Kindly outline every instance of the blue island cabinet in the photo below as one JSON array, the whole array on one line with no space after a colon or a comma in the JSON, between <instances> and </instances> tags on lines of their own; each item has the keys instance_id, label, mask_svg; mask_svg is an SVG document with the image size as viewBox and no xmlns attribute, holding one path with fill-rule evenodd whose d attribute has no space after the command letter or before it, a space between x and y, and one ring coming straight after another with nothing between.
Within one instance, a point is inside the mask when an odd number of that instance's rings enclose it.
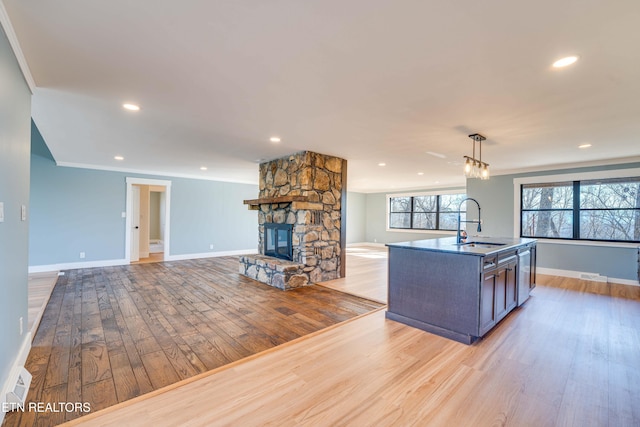
<instances>
[{"instance_id":1,"label":"blue island cabinet","mask_svg":"<svg viewBox=\"0 0 640 427\"><path fill-rule=\"evenodd\" d=\"M386 318L470 345L484 335L511 311L526 300L532 287L531 271L535 271L535 257L530 256L536 244L534 239L474 239L473 242L458 244L455 238L445 238L389 244L388 301Z\"/></svg>"}]
</instances>

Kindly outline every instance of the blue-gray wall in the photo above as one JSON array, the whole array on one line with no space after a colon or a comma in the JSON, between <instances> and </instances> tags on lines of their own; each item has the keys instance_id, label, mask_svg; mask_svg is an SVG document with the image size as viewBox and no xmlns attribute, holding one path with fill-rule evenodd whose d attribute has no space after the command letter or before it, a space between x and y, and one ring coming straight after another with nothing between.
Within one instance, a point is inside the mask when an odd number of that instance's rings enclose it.
<instances>
[{"instance_id":1,"label":"blue-gray wall","mask_svg":"<svg viewBox=\"0 0 640 427\"><path fill-rule=\"evenodd\" d=\"M0 222L0 388L6 383L11 369L17 358L21 346L26 337L27 321L28 221L21 221L21 205L29 206L29 166L31 95L4 31L0 29L0 202L4 202L4 222ZM25 334L21 336L19 332L19 317L23 317Z\"/></svg>"},{"instance_id":2,"label":"blue-gray wall","mask_svg":"<svg viewBox=\"0 0 640 427\"><path fill-rule=\"evenodd\" d=\"M596 273L613 278L637 281L638 253L635 247L628 248L620 247L567 244L540 242L538 246L538 267L581 272ZM467 179L467 195L477 199L481 205L483 223L481 236L514 236L514 179L518 178L589 172L607 170L639 168L640 163L625 164L557 170L509 175L495 176L486 181L475 179ZM362 214L366 224L365 239L357 241L385 243L452 236L448 235L386 231L387 200L386 196L393 193L370 193L365 195L365 210ZM474 212L475 208L470 204L468 212ZM471 213L471 217L476 218L477 214ZM445 192L454 188L439 190ZM349 222L355 221L352 217Z\"/></svg>"},{"instance_id":3,"label":"blue-gray wall","mask_svg":"<svg viewBox=\"0 0 640 427\"><path fill-rule=\"evenodd\" d=\"M394 194L392 193L370 193L366 195L366 241L370 243L390 243L406 241L428 239L451 236L455 233L444 234L434 233L420 233L400 231L386 231L387 217L387 194ZM443 193L455 190L461 190L460 186L455 188L431 189L408 191L403 192L404 194L409 193L418 193L422 191L435 191Z\"/></svg>"},{"instance_id":4,"label":"blue-gray wall","mask_svg":"<svg viewBox=\"0 0 640 427\"><path fill-rule=\"evenodd\" d=\"M541 242L538 245L538 267L582 272L595 273L614 278L637 281L638 254L636 247L628 248L571 244L565 244ZM477 199L481 204L484 221L483 228L483 235L494 236L514 236L514 179L518 178L566 174L574 174L597 171L634 168L640 167L640 163L629 163L625 164L595 167L568 169L499 176L492 176L490 180L484 181L476 179L467 179L467 194Z\"/></svg>"},{"instance_id":5,"label":"blue-gray wall","mask_svg":"<svg viewBox=\"0 0 640 427\"><path fill-rule=\"evenodd\" d=\"M347 244L358 243L362 243L367 241L366 236L366 223L367 219L366 206L366 201L367 195L363 193L349 192L347 194L347 227L346 234Z\"/></svg>"},{"instance_id":6,"label":"blue-gray wall","mask_svg":"<svg viewBox=\"0 0 640 427\"><path fill-rule=\"evenodd\" d=\"M249 211L242 200L257 198L258 187L254 185L147 175L64 167L58 167L50 156L42 149L44 141L35 128L33 140L34 147L31 159L31 211L29 265L34 266L96 261L120 260L125 258L125 220L121 215L126 209L126 177L171 180L170 227L170 252L171 256L238 250L257 249L258 235L257 215L255 211ZM81 260L78 255L85 251L86 257Z\"/></svg>"}]
</instances>

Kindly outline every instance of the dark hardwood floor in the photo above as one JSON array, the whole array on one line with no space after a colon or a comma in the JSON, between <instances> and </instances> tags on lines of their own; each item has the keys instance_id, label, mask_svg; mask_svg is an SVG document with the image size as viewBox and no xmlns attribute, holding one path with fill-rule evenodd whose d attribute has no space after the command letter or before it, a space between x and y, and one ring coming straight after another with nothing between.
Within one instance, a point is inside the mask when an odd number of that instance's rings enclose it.
<instances>
[{"instance_id":1,"label":"dark hardwood floor","mask_svg":"<svg viewBox=\"0 0 640 427\"><path fill-rule=\"evenodd\" d=\"M259 283L238 274L237 256L186 261L76 270L69 271L58 279L33 342L26 366L33 376L27 402L89 402L93 412L271 348L384 306L378 303L319 286L311 286L285 292ZM77 412L27 412L8 413L2 426L55 425L82 415Z\"/></svg>"}]
</instances>

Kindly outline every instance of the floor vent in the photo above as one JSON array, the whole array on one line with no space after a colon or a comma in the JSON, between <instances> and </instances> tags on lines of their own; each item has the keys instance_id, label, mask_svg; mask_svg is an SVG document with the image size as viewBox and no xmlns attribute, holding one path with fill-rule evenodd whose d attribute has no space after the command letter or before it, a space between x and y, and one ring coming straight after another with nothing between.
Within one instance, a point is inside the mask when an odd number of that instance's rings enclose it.
<instances>
[{"instance_id":1,"label":"floor vent","mask_svg":"<svg viewBox=\"0 0 640 427\"><path fill-rule=\"evenodd\" d=\"M10 411L19 409L24 407L25 402L31 381L32 376L23 366L19 372L13 388L7 393L6 398L7 407Z\"/></svg>"}]
</instances>

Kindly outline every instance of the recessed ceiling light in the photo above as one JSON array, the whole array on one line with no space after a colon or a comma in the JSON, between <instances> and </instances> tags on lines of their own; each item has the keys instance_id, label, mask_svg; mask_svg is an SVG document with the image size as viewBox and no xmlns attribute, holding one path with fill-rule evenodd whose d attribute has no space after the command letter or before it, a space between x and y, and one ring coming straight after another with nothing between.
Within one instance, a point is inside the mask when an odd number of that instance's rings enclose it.
<instances>
[{"instance_id":1,"label":"recessed ceiling light","mask_svg":"<svg viewBox=\"0 0 640 427\"><path fill-rule=\"evenodd\" d=\"M426 151L426 153L435 157L442 158L446 158L446 155L439 153L430 151Z\"/></svg>"},{"instance_id":2,"label":"recessed ceiling light","mask_svg":"<svg viewBox=\"0 0 640 427\"><path fill-rule=\"evenodd\" d=\"M129 103L125 103L121 106L126 109L132 111L138 111L140 110L140 106L133 104Z\"/></svg>"},{"instance_id":3,"label":"recessed ceiling light","mask_svg":"<svg viewBox=\"0 0 640 427\"><path fill-rule=\"evenodd\" d=\"M276 143L277 143L281 142L281 138L279 137L271 137L270 140L271 142Z\"/></svg>"},{"instance_id":4,"label":"recessed ceiling light","mask_svg":"<svg viewBox=\"0 0 640 427\"><path fill-rule=\"evenodd\" d=\"M199 170L206 171L207 169L207 167L203 166L199 168L201 169Z\"/></svg>"},{"instance_id":5,"label":"recessed ceiling light","mask_svg":"<svg viewBox=\"0 0 640 427\"><path fill-rule=\"evenodd\" d=\"M115 156L114 155L114 159L120 161L124 160L124 157L122 156L117 156L119 155Z\"/></svg>"},{"instance_id":6,"label":"recessed ceiling light","mask_svg":"<svg viewBox=\"0 0 640 427\"><path fill-rule=\"evenodd\" d=\"M386 163L382 162L377 164L379 165L378 166L384 167L385 165L386 167Z\"/></svg>"},{"instance_id":7,"label":"recessed ceiling light","mask_svg":"<svg viewBox=\"0 0 640 427\"><path fill-rule=\"evenodd\" d=\"M424 175L424 172L418 172L417 174L421 176Z\"/></svg>"},{"instance_id":8,"label":"recessed ceiling light","mask_svg":"<svg viewBox=\"0 0 640 427\"><path fill-rule=\"evenodd\" d=\"M584 143L586 144L582 144L577 147L581 149L592 147L591 146L593 145L589 143Z\"/></svg>"},{"instance_id":9,"label":"recessed ceiling light","mask_svg":"<svg viewBox=\"0 0 640 427\"><path fill-rule=\"evenodd\" d=\"M578 56L570 56L558 60L554 62L552 66L555 68L560 68L568 66L575 63L579 58Z\"/></svg>"}]
</instances>

